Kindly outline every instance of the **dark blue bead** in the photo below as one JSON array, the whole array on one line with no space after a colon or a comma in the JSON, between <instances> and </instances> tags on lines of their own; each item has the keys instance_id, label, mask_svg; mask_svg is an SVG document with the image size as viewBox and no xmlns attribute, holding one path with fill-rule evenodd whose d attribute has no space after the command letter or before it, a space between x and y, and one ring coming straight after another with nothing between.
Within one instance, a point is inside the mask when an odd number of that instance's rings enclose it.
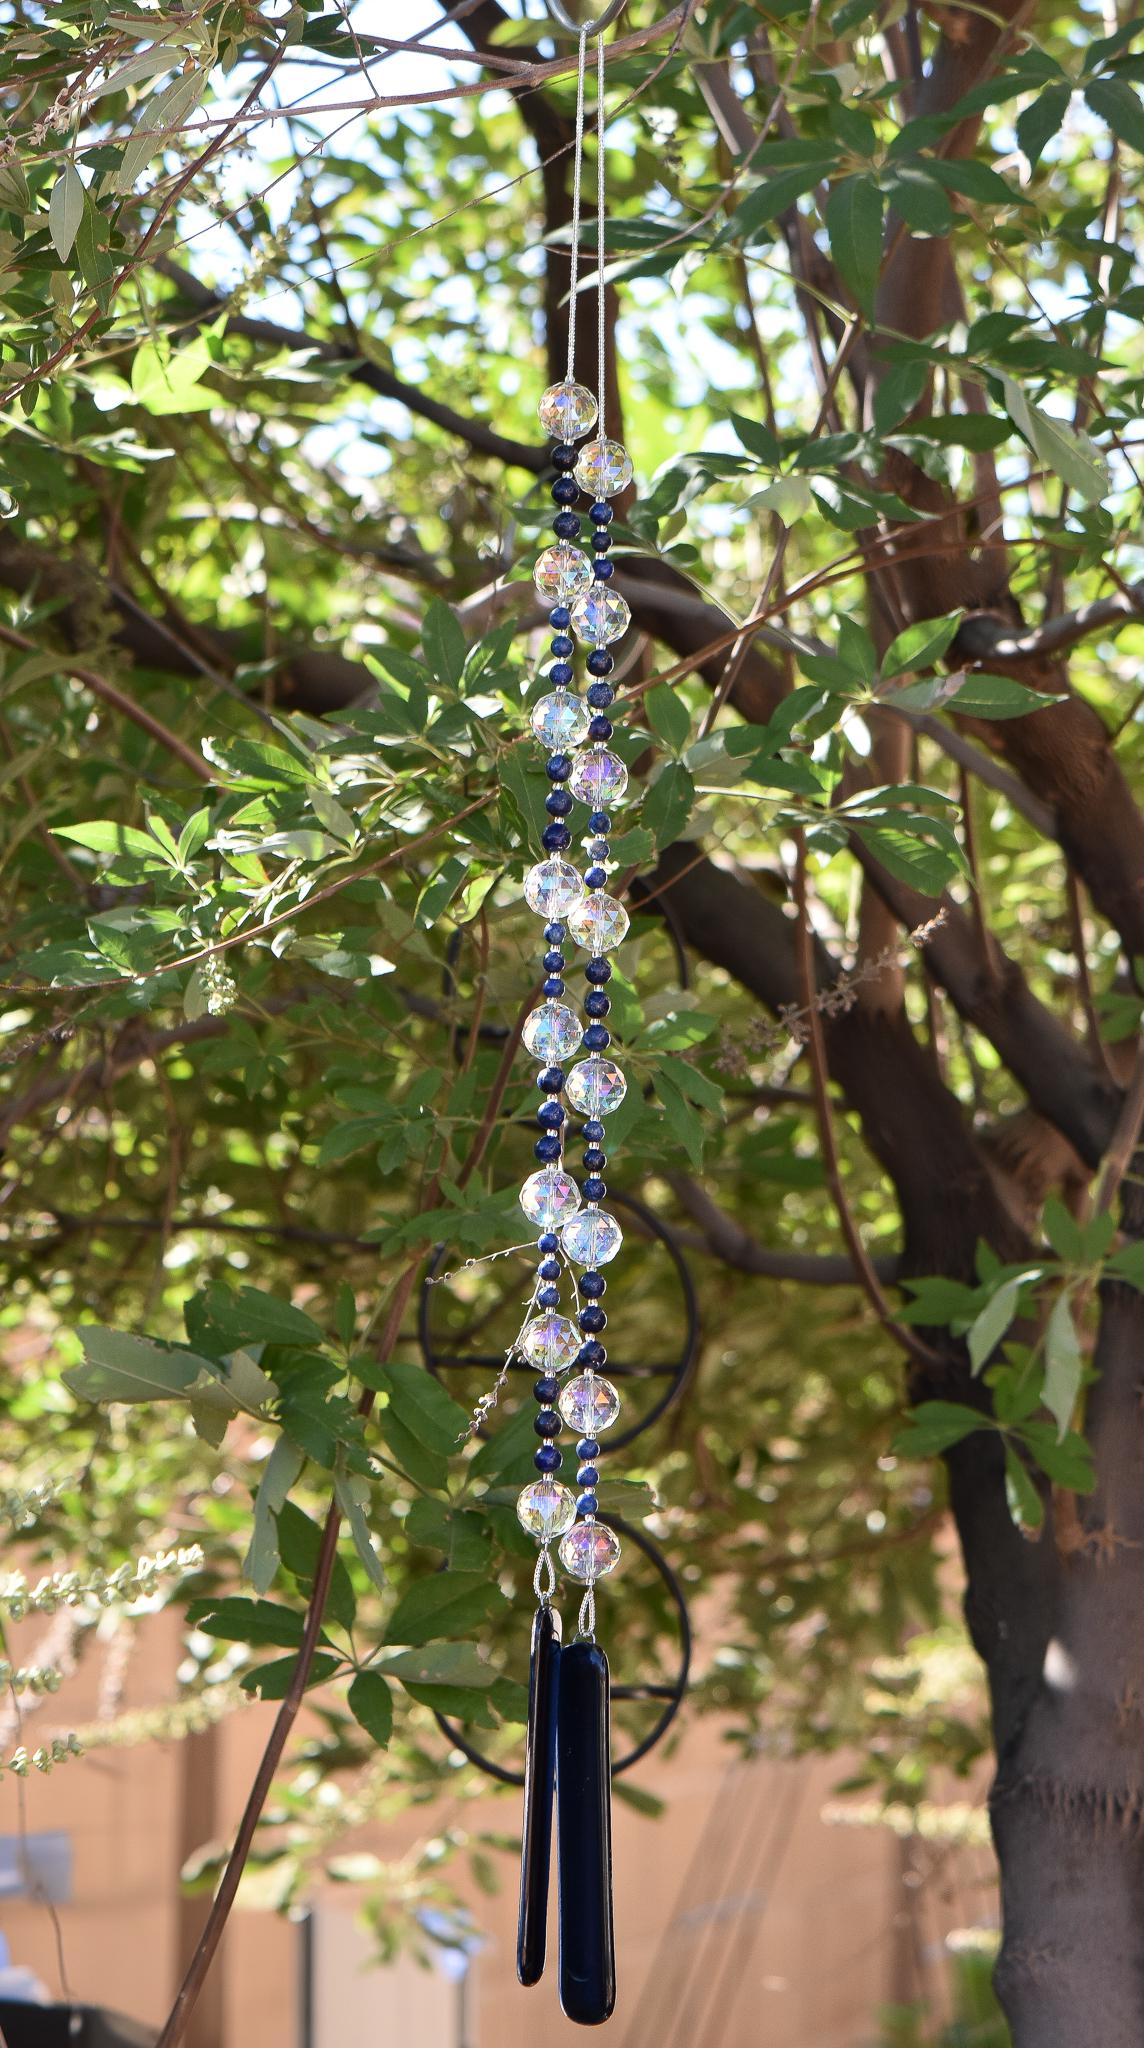
<instances>
[{"instance_id":1,"label":"dark blue bead","mask_svg":"<svg viewBox=\"0 0 1144 2048\"><path fill-rule=\"evenodd\" d=\"M543 1164L552 1162L559 1159L561 1150L561 1142L558 1136L553 1134L546 1134L536 1141L533 1149L535 1158Z\"/></svg>"},{"instance_id":2,"label":"dark blue bead","mask_svg":"<svg viewBox=\"0 0 1144 2048\"><path fill-rule=\"evenodd\" d=\"M582 1274L580 1282L580 1291L587 1299L596 1299L603 1295L606 1290L606 1282L599 1272L591 1270Z\"/></svg>"},{"instance_id":3,"label":"dark blue bead","mask_svg":"<svg viewBox=\"0 0 1144 2048\"><path fill-rule=\"evenodd\" d=\"M599 1481L599 1470L597 1466L589 1462L580 1466L577 1472L577 1483L589 1487L595 1487Z\"/></svg>"},{"instance_id":4,"label":"dark blue bead","mask_svg":"<svg viewBox=\"0 0 1144 2048\"><path fill-rule=\"evenodd\" d=\"M552 639L550 651L554 657L567 659L575 653L575 642L571 637L565 634L558 634Z\"/></svg>"},{"instance_id":5,"label":"dark blue bead","mask_svg":"<svg viewBox=\"0 0 1144 2048\"><path fill-rule=\"evenodd\" d=\"M590 1146L585 1148L583 1155L583 1164L586 1171L593 1173L601 1172L606 1165L606 1153L597 1146Z\"/></svg>"},{"instance_id":6,"label":"dark blue bead","mask_svg":"<svg viewBox=\"0 0 1144 2048\"><path fill-rule=\"evenodd\" d=\"M590 889L599 889L604 887L607 881L607 869L601 866L595 865L585 871L585 882Z\"/></svg>"},{"instance_id":7,"label":"dark blue bead","mask_svg":"<svg viewBox=\"0 0 1144 2048\"><path fill-rule=\"evenodd\" d=\"M611 547L613 538L606 528L595 527L592 538L594 549L601 554L606 553Z\"/></svg>"},{"instance_id":8,"label":"dark blue bead","mask_svg":"<svg viewBox=\"0 0 1144 2048\"><path fill-rule=\"evenodd\" d=\"M610 524L614 517L614 508L605 500L598 500L591 505L589 515L594 524L606 525Z\"/></svg>"},{"instance_id":9,"label":"dark blue bead","mask_svg":"<svg viewBox=\"0 0 1144 2048\"><path fill-rule=\"evenodd\" d=\"M566 443L557 443L551 451L550 456L553 467L558 471L570 471L574 468L577 457L577 450L574 445Z\"/></svg>"},{"instance_id":10,"label":"dark blue bead","mask_svg":"<svg viewBox=\"0 0 1144 2048\"><path fill-rule=\"evenodd\" d=\"M593 1339L581 1346L577 1362L586 1367L597 1369L602 1368L607 1359L607 1353L604 1345L597 1340Z\"/></svg>"},{"instance_id":11,"label":"dark blue bead","mask_svg":"<svg viewBox=\"0 0 1144 2048\"><path fill-rule=\"evenodd\" d=\"M589 721L588 736L591 741L608 741L613 735L614 727L609 719L602 715L596 715Z\"/></svg>"},{"instance_id":12,"label":"dark blue bead","mask_svg":"<svg viewBox=\"0 0 1144 2048\"><path fill-rule=\"evenodd\" d=\"M614 657L609 653L606 647L595 647L588 658L586 665L590 674L599 677L604 677L611 674L615 665Z\"/></svg>"},{"instance_id":13,"label":"dark blue bead","mask_svg":"<svg viewBox=\"0 0 1144 2048\"><path fill-rule=\"evenodd\" d=\"M591 989L585 997L584 1006L588 1015L594 1018L601 1018L608 1015L611 1007L610 1000L602 990Z\"/></svg>"},{"instance_id":14,"label":"dark blue bead","mask_svg":"<svg viewBox=\"0 0 1144 2048\"><path fill-rule=\"evenodd\" d=\"M591 1119L584 1124L582 1134L586 1143L602 1143L604 1138L604 1126L602 1121L598 1119Z\"/></svg>"},{"instance_id":15,"label":"dark blue bead","mask_svg":"<svg viewBox=\"0 0 1144 2048\"><path fill-rule=\"evenodd\" d=\"M537 1435L543 1438L555 1438L561 1431L561 1419L557 1413L550 1409L541 1409L534 1419L534 1430Z\"/></svg>"},{"instance_id":16,"label":"dark blue bead","mask_svg":"<svg viewBox=\"0 0 1144 2048\"><path fill-rule=\"evenodd\" d=\"M560 661L553 664L549 672L549 679L554 687L565 687L573 681L574 671L572 664L566 661Z\"/></svg>"},{"instance_id":17,"label":"dark blue bead","mask_svg":"<svg viewBox=\"0 0 1144 2048\"><path fill-rule=\"evenodd\" d=\"M577 1508L579 1513L584 1516L594 1516L598 1508L598 1498L594 1491L586 1491L577 1498Z\"/></svg>"},{"instance_id":18,"label":"dark blue bead","mask_svg":"<svg viewBox=\"0 0 1144 2048\"><path fill-rule=\"evenodd\" d=\"M541 1281L551 1282L558 1281L561 1276L561 1268L559 1260L551 1256L544 1258L538 1268L538 1276Z\"/></svg>"},{"instance_id":19,"label":"dark blue bead","mask_svg":"<svg viewBox=\"0 0 1144 2048\"><path fill-rule=\"evenodd\" d=\"M597 580L606 581L615 575L615 564L610 558L597 556L593 561L593 571Z\"/></svg>"},{"instance_id":20,"label":"dark blue bead","mask_svg":"<svg viewBox=\"0 0 1144 2048\"><path fill-rule=\"evenodd\" d=\"M545 849L550 852L564 852L571 844L571 833L567 827L557 822L546 827L542 837L542 842Z\"/></svg>"},{"instance_id":21,"label":"dark blue bead","mask_svg":"<svg viewBox=\"0 0 1144 2048\"><path fill-rule=\"evenodd\" d=\"M606 1192L605 1182L597 1176L590 1176L584 1180L582 1191L585 1200L590 1202L602 1200Z\"/></svg>"},{"instance_id":22,"label":"dark blue bead","mask_svg":"<svg viewBox=\"0 0 1144 2048\"><path fill-rule=\"evenodd\" d=\"M592 813L589 822L589 829L594 835L607 834L611 828L611 819L609 814L604 811L597 811Z\"/></svg>"},{"instance_id":23,"label":"dark blue bead","mask_svg":"<svg viewBox=\"0 0 1144 2048\"><path fill-rule=\"evenodd\" d=\"M604 1309L594 1304L581 1309L578 1316L578 1322L581 1329L589 1335L598 1335L605 1328L607 1319Z\"/></svg>"},{"instance_id":24,"label":"dark blue bead","mask_svg":"<svg viewBox=\"0 0 1144 2048\"><path fill-rule=\"evenodd\" d=\"M569 792L561 788L554 788L547 795L545 801L545 808L549 815L559 818L567 817L573 809L573 800Z\"/></svg>"},{"instance_id":25,"label":"dark blue bead","mask_svg":"<svg viewBox=\"0 0 1144 2048\"><path fill-rule=\"evenodd\" d=\"M577 514L571 511L562 511L555 516L552 522L552 531L561 540L575 540L580 538L582 529L580 520Z\"/></svg>"},{"instance_id":26,"label":"dark blue bead","mask_svg":"<svg viewBox=\"0 0 1144 2048\"><path fill-rule=\"evenodd\" d=\"M540 1235L537 1241L537 1248L543 1255L550 1255L557 1252L559 1245L559 1238L555 1232L547 1231Z\"/></svg>"},{"instance_id":27,"label":"dark blue bead","mask_svg":"<svg viewBox=\"0 0 1144 2048\"><path fill-rule=\"evenodd\" d=\"M566 926L562 922L554 921L545 925L543 932L544 939L550 944L557 945L563 942L567 934Z\"/></svg>"},{"instance_id":28,"label":"dark blue bead","mask_svg":"<svg viewBox=\"0 0 1144 2048\"><path fill-rule=\"evenodd\" d=\"M574 503L579 495L579 487L571 476L558 476L551 488L551 494L553 501L560 505L570 505Z\"/></svg>"},{"instance_id":29,"label":"dark blue bead","mask_svg":"<svg viewBox=\"0 0 1144 2048\"><path fill-rule=\"evenodd\" d=\"M559 975L547 976L542 983L542 993L546 999L557 999L565 993L565 983Z\"/></svg>"},{"instance_id":30,"label":"dark blue bead","mask_svg":"<svg viewBox=\"0 0 1144 2048\"><path fill-rule=\"evenodd\" d=\"M611 1043L610 1034L603 1025L593 1025L588 1027L584 1033L583 1042L585 1049L590 1052L600 1052L606 1049Z\"/></svg>"},{"instance_id":31,"label":"dark blue bead","mask_svg":"<svg viewBox=\"0 0 1144 2048\"><path fill-rule=\"evenodd\" d=\"M610 980L612 973L611 965L606 959L597 958L589 961L585 969L585 976L589 983L599 986Z\"/></svg>"},{"instance_id":32,"label":"dark blue bead","mask_svg":"<svg viewBox=\"0 0 1144 2048\"><path fill-rule=\"evenodd\" d=\"M558 1307L560 1299L560 1292L558 1287L554 1285L548 1285L538 1291L537 1300L539 1306L546 1309L554 1309Z\"/></svg>"},{"instance_id":33,"label":"dark blue bead","mask_svg":"<svg viewBox=\"0 0 1144 2048\"><path fill-rule=\"evenodd\" d=\"M597 1440L589 1438L583 1438L577 1444L576 1449L578 1460L589 1460L597 1458L600 1454L600 1446Z\"/></svg>"},{"instance_id":34,"label":"dark blue bead","mask_svg":"<svg viewBox=\"0 0 1144 2048\"><path fill-rule=\"evenodd\" d=\"M566 1119L566 1111L560 1103L553 1101L549 1101L542 1104L537 1113L536 1121L540 1126L551 1129L558 1129Z\"/></svg>"},{"instance_id":35,"label":"dark blue bead","mask_svg":"<svg viewBox=\"0 0 1144 2048\"><path fill-rule=\"evenodd\" d=\"M550 1404L555 1400L559 1387L559 1382L555 1376L543 1375L534 1382L533 1391L534 1397L539 1403Z\"/></svg>"},{"instance_id":36,"label":"dark blue bead","mask_svg":"<svg viewBox=\"0 0 1144 2048\"><path fill-rule=\"evenodd\" d=\"M610 685L601 680L590 684L585 694L588 705L594 710L606 710L614 703L616 693Z\"/></svg>"},{"instance_id":37,"label":"dark blue bead","mask_svg":"<svg viewBox=\"0 0 1144 2048\"><path fill-rule=\"evenodd\" d=\"M570 608L564 605L559 605L552 608L550 615L550 625L556 630L566 630L571 622L571 615Z\"/></svg>"},{"instance_id":38,"label":"dark blue bead","mask_svg":"<svg viewBox=\"0 0 1144 2048\"><path fill-rule=\"evenodd\" d=\"M537 1084L543 1093L550 1095L561 1093L565 1085L566 1077L565 1071L556 1066L543 1068L539 1073L537 1079Z\"/></svg>"},{"instance_id":39,"label":"dark blue bead","mask_svg":"<svg viewBox=\"0 0 1144 2048\"><path fill-rule=\"evenodd\" d=\"M547 972L554 973L561 971L565 964L564 953L558 948L553 948L544 954L542 964Z\"/></svg>"},{"instance_id":40,"label":"dark blue bead","mask_svg":"<svg viewBox=\"0 0 1144 2048\"><path fill-rule=\"evenodd\" d=\"M569 754L561 752L550 755L545 764L545 772L549 780L556 782L561 782L567 780L570 774L572 765L572 758Z\"/></svg>"},{"instance_id":41,"label":"dark blue bead","mask_svg":"<svg viewBox=\"0 0 1144 2048\"><path fill-rule=\"evenodd\" d=\"M558 1470L562 1462L562 1457L559 1448L553 1444L545 1443L538 1447L534 1454L533 1462L536 1469L544 1474L551 1474Z\"/></svg>"}]
</instances>

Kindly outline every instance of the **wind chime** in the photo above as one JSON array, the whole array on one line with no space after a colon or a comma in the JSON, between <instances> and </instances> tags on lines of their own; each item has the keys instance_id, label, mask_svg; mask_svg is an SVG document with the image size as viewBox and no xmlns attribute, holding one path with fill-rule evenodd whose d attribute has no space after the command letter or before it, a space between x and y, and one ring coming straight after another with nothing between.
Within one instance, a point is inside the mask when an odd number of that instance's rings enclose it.
<instances>
[{"instance_id":1,"label":"wind chime","mask_svg":"<svg viewBox=\"0 0 1144 2048\"><path fill-rule=\"evenodd\" d=\"M574 2022L596 2025L610 2017L617 1996L612 1900L609 1665L595 1637L596 1586L621 1560L620 1538L597 1514L602 1440L620 1415L620 1397L606 1375L604 1272L622 1248L621 1226L605 1207L605 1120L624 1100L627 1080L610 1054L610 956L628 933L628 913L608 888L613 812L625 797L628 770L612 748L614 646L630 624L629 606L613 586L612 501L632 481L632 460L606 432L604 30L624 3L618 0L583 28L554 0L551 12L578 36L567 372L539 401L539 420L552 438L554 538L534 564L535 589L551 610L550 688L531 709L531 728L548 753L544 857L525 878L525 900L544 921L542 1001L522 1026L523 1044L538 1063L537 1167L521 1188L521 1208L540 1233L532 1303L518 1346L536 1370L536 1475L516 1503L519 1521L540 1545L533 1585L538 1601L532 1632L517 1963L520 1982L534 1985L543 1973L555 1793L559 1889L559 1986L562 2010ZM592 37L597 45L597 391L575 380L586 53ZM557 1564L582 1593L575 1639L563 1646L556 1606ZM583 1021L567 995L567 945L586 953ZM566 1159L571 1117L581 1119L583 1178L578 1186ZM576 1436L576 1491L561 1481L563 1429ZM570 856L575 829L583 830L587 812L583 873ZM584 695L575 689L577 645L586 649ZM589 500L590 553L577 504L582 494Z\"/></svg>"}]
</instances>

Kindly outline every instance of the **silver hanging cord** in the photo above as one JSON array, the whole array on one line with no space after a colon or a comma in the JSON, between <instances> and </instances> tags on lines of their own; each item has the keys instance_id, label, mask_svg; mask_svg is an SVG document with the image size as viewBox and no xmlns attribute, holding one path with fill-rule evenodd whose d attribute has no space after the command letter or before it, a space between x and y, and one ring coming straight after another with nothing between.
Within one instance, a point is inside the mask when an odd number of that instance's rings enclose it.
<instances>
[{"instance_id":1,"label":"silver hanging cord","mask_svg":"<svg viewBox=\"0 0 1144 2048\"><path fill-rule=\"evenodd\" d=\"M578 285L585 92L586 52L588 36L586 31L579 35L575 137L572 182L572 209L567 366L567 382L574 382L575 351L578 299Z\"/></svg>"},{"instance_id":2,"label":"silver hanging cord","mask_svg":"<svg viewBox=\"0 0 1144 2048\"><path fill-rule=\"evenodd\" d=\"M609 0L597 18L581 22L574 20L561 0L547 0L549 14L554 23L573 35L589 37L601 34L618 19L626 4L626 0Z\"/></svg>"},{"instance_id":3,"label":"silver hanging cord","mask_svg":"<svg viewBox=\"0 0 1144 2048\"><path fill-rule=\"evenodd\" d=\"M595 1584L590 1584L585 1592L580 1606L577 1626L578 1638L594 1642L596 1617L595 1606Z\"/></svg>"},{"instance_id":4,"label":"silver hanging cord","mask_svg":"<svg viewBox=\"0 0 1144 2048\"><path fill-rule=\"evenodd\" d=\"M605 146L604 139L605 121L604 98L605 72L605 46L602 37L597 44L597 164L596 168L597 228L597 361L599 432L602 438L607 432L605 412L606 398L606 365L605 274Z\"/></svg>"},{"instance_id":5,"label":"silver hanging cord","mask_svg":"<svg viewBox=\"0 0 1144 2048\"><path fill-rule=\"evenodd\" d=\"M533 1592L542 1606L549 1606L556 1587L556 1573L547 1543L539 1551L533 1579Z\"/></svg>"}]
</instances>

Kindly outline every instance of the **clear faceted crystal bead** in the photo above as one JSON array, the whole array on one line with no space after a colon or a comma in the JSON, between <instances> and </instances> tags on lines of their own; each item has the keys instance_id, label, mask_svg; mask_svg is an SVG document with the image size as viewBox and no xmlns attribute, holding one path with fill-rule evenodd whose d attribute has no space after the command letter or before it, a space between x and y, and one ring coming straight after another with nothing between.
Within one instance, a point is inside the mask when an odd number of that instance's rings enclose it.
<instances>
[{"instance_id":1,"label":"clear faceted crystal bead","mask_svg":"<svg viewBox=\"0 0 1144 2048\"><path fill-rule=\"evenodd\" d=\"M612 1426L620 1415L621 1403L615 1388L608 1380L590 1372L580 1374L566 1384L559 1398L560 1412L568 1427L583 1436L593 1437Z\"/></svg>"},{"instance_id":2,"label":"clear faceted crystal bead","mask_svg":"<svg viewBox=\"0 0 1144 2048\"><path fill-rule=\"evenodd\" d=\"M608 584L594 582L575 597L571 607L572 626L580 640L598 647L606 645L621 638L630 624L630 609L624 598Z\"/></svg>"},{"instance_id":3,"label":"clear faceted crystal bead","mask_svg":"<svg viewBox=\"0 0 1144 2048\"><path fill-rule=\"evenodd\" d=\"M610 1528L594 1520L577 1522L560 1541L559 1554L562 1565L570 1577L582 1583L591 1584L614 1569L620 1560L621 1546L618 1538Z\"/></svg>"},{"instance_id":4,"label":"clear faceted crystal bead","mask_svg":"<svg viewBox=\"0 0 1144 2048\"><path fill-rule=\"evenodd\" d=\"M551 437L565 442L578 440L593 427L598 415L597 401L588 388L573 381L563 380L546 388L538 404L538 415L542 426Z\"/></svg>"},{"instance_id":5,"label":"clear faceted crystal bead","mask_svg":"<svg viewBox=\"0 0 1144 2048\"><path fill-rule=\"evenodd\" d=\"M560 689L541 698L533 707L530 716L532 731L543 744L551 749L561 751L579 746L587 735L590 713L583 700Z\"/></svg>"},{"instance_id":6,"label":"clear faceted crystal bead","mask_svg":"<svg viewBox=\"0 0 1144 2048\"><path fill-rule=\"evenodd\" d=\"M533 867L526 876L524 888L525 897L531 909L548 920L563 919L585 894L581 874L568 862L554 856Z\"/></svg>"},{"instance_id":7,"label":"clear faceted crystal bead","mask_svg":"<svg viewBox=\"0 0 1144 2048\"><path fill-rule=\"evenodd\" d=\"M623 905L604 891L591 891L572 904L568 913L568 926L577 944L594 955L612 950L621 944L629 930L629 919Z\"/></svg>"},{"instance_id":8,"label":"clear faceted crystal bead","mask_svg":"<svg viewBox=\"0 0 1144 2048\"><path fill-rule=\"evenodd\" d=\"M561 1373L573 1363L579 1351L582 1339L570 1320L555 1313L548 1313L535 1318L528 1323L522 1335L520 1349L528 1362L547 1373Z\"/></svg>"},{"instance_id":9,"label":"clear faceted crystal bead","mask_svg":"<svg viewBox=\"0 0 1144 2048\"><path fill-rule=\"evenodd\" d=\"M574 1262L586 1268L593 1268L611 1261L617 1254L623 1241L621 1228L610 1214L591 1205L571 1218L561 1233L561 1243L566 1254Z\"/></svg>"},{"instance_id":10,"label":"clear faceted crystal bead","mask_svg":"<svg viewBox=\"0 0 1144 2048\"><path fill-rule=\"evenodd\" d=\"M576 1181L560 1167L541 1169L529 1177L523 1185L519 1197L520 1205L526 1216L543 1230L555 1229L574 1216L580 1205L580 1193Z\"/></svg>"},{"instance_id":11,"label":"clear faceted crystal bead","mask_svg":"<svg viewBox=\"0 0 1144 2048\"><path fill-rule=\"evenodd\" d=\"M573 1108L587 1118L603 1117L619 1108L626 1094L627 1084L622 1070L610 1059L593 1055L577 1063L569 1072L567 1084L567 1097Z\"/></svg>"},{"instance_id":12,"label":"clear faceted crystal bead","mask_svg":"<svg viewBox=\"0 0 1144 2048\"><path fill-rule=\"evenodd\" d=\"M616 754L605 748L593 748L584 752L574 763L569 780L569 785L573 794L594 809L609 809L623 798L627 788L628 776L624 763Z\"/></svg>"},{"instance_id":13,"label":"clear faceted crystal bead","mask_svg":"<svg viewBox=\"0 0 1144 2048\"><path fill-rule=\"evenodd\" d=\"M547 1001L529 1013L522 1030L522 1040L528 1051L546 1065L557 1063L577 1050L583 1035L581 1022L572 1009L557 1001Z\"/></svg>"},{"instance_id":14,"label":"clear faceted crystal bead","mask_svg":"<svg viewBox=\"0 0 1144 2048\"><path fill-rule=\"evenodd\" d=\"M597 499L611 497L622 491L633 478L633 463L622 443L605 437L586 443L579 452L574 471L575 478L585 492Z\"/></svg>"},{"instance_id":15,"label":"clear faceted crystal bead","mask_svg":"<svg viewBox=\"0 0 1144 2048\"><path fill-rule=\"evenodd\" d=\"M569 1488L550 1478L542 1478L524 1487L517 1500L517 1515L522 1526L531 1535L541 1541L549 1541L570 1529L576 1517L575 1497Z\"/></svg>"},{"instance_id":16,"label":"clear faceted crystal bead","mask_svg":"<svg viewBox=\"0 0 1144 2048\"><path fill-rule=\"evenodd\" d=\"M568 603L590 587L593 581L592 569L588 557L579 549L562 542L546 547L538 556L533 573L535 586L540 597L551 604Z\"/></svg>"}]
</instances>

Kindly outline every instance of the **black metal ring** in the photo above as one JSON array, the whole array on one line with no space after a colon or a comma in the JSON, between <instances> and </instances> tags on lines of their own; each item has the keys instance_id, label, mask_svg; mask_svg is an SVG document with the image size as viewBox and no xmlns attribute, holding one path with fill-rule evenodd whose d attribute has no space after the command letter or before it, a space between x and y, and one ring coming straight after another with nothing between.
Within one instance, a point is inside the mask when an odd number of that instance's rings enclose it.
<instances>
[{"instance_id":1,"label":"black metal ring","mask_svg":"<svg viewBox=\"0 0 1144 2048\"><path fill-rule=\"evenodd\" d=\"M683 1297L685 1324L682 1348L676 1360L633 1368L609 1361L609 1372L617 1378L667 1378L668 1384L646 1414L609 1438L608 1455L627 1447L664 1415L684 1393L693 1375L699 1350L699 1316L698 1303L690 1269L670 1229L647 1204L633 1196L611 1190L609 1198L615 1208L625 1210L643 1223L651 1237L664 1246L675 1269ZM491 1371L499 1371L504 1354L474 1354L446 1358L436 1352L430 1324L430 1306L435 1287L435 1278L447 1258L448 1246L436 1246L421 1288L418 1312L417 1338L425 1368L439 1380L443 1370L484 1367ZM536 1369L522 1360L512 1368L533 1378Z\"/></svg>"},{"instance_id":2,"label":"black metal ring","mask_svg":"<svg viewBox=\"0 0 1144 2048\"><path fill-rule=\"evenodd\" d=\"M665 1705L648 1734L611 1765L613 1778L630 1769L654 1748L668 1731L679 1711L688 1689L692 1648L692 1638L689 1611L679 1578L660 1549L644 1532L620 1518L601 1515L598 1519L614 1529L623 1541L631 1541L650 1561L663 1580L676 1611L680 1635L680 1661L676 1679L670 1687L612 1686L612 1701L664 1697ZM485 1756L450 1718L433 1708L437 1724L450 1741L471 1763L498 1782L519 1788L525 1783L523 1772L514 1771Z\"/></svg>"}]
</instances>

